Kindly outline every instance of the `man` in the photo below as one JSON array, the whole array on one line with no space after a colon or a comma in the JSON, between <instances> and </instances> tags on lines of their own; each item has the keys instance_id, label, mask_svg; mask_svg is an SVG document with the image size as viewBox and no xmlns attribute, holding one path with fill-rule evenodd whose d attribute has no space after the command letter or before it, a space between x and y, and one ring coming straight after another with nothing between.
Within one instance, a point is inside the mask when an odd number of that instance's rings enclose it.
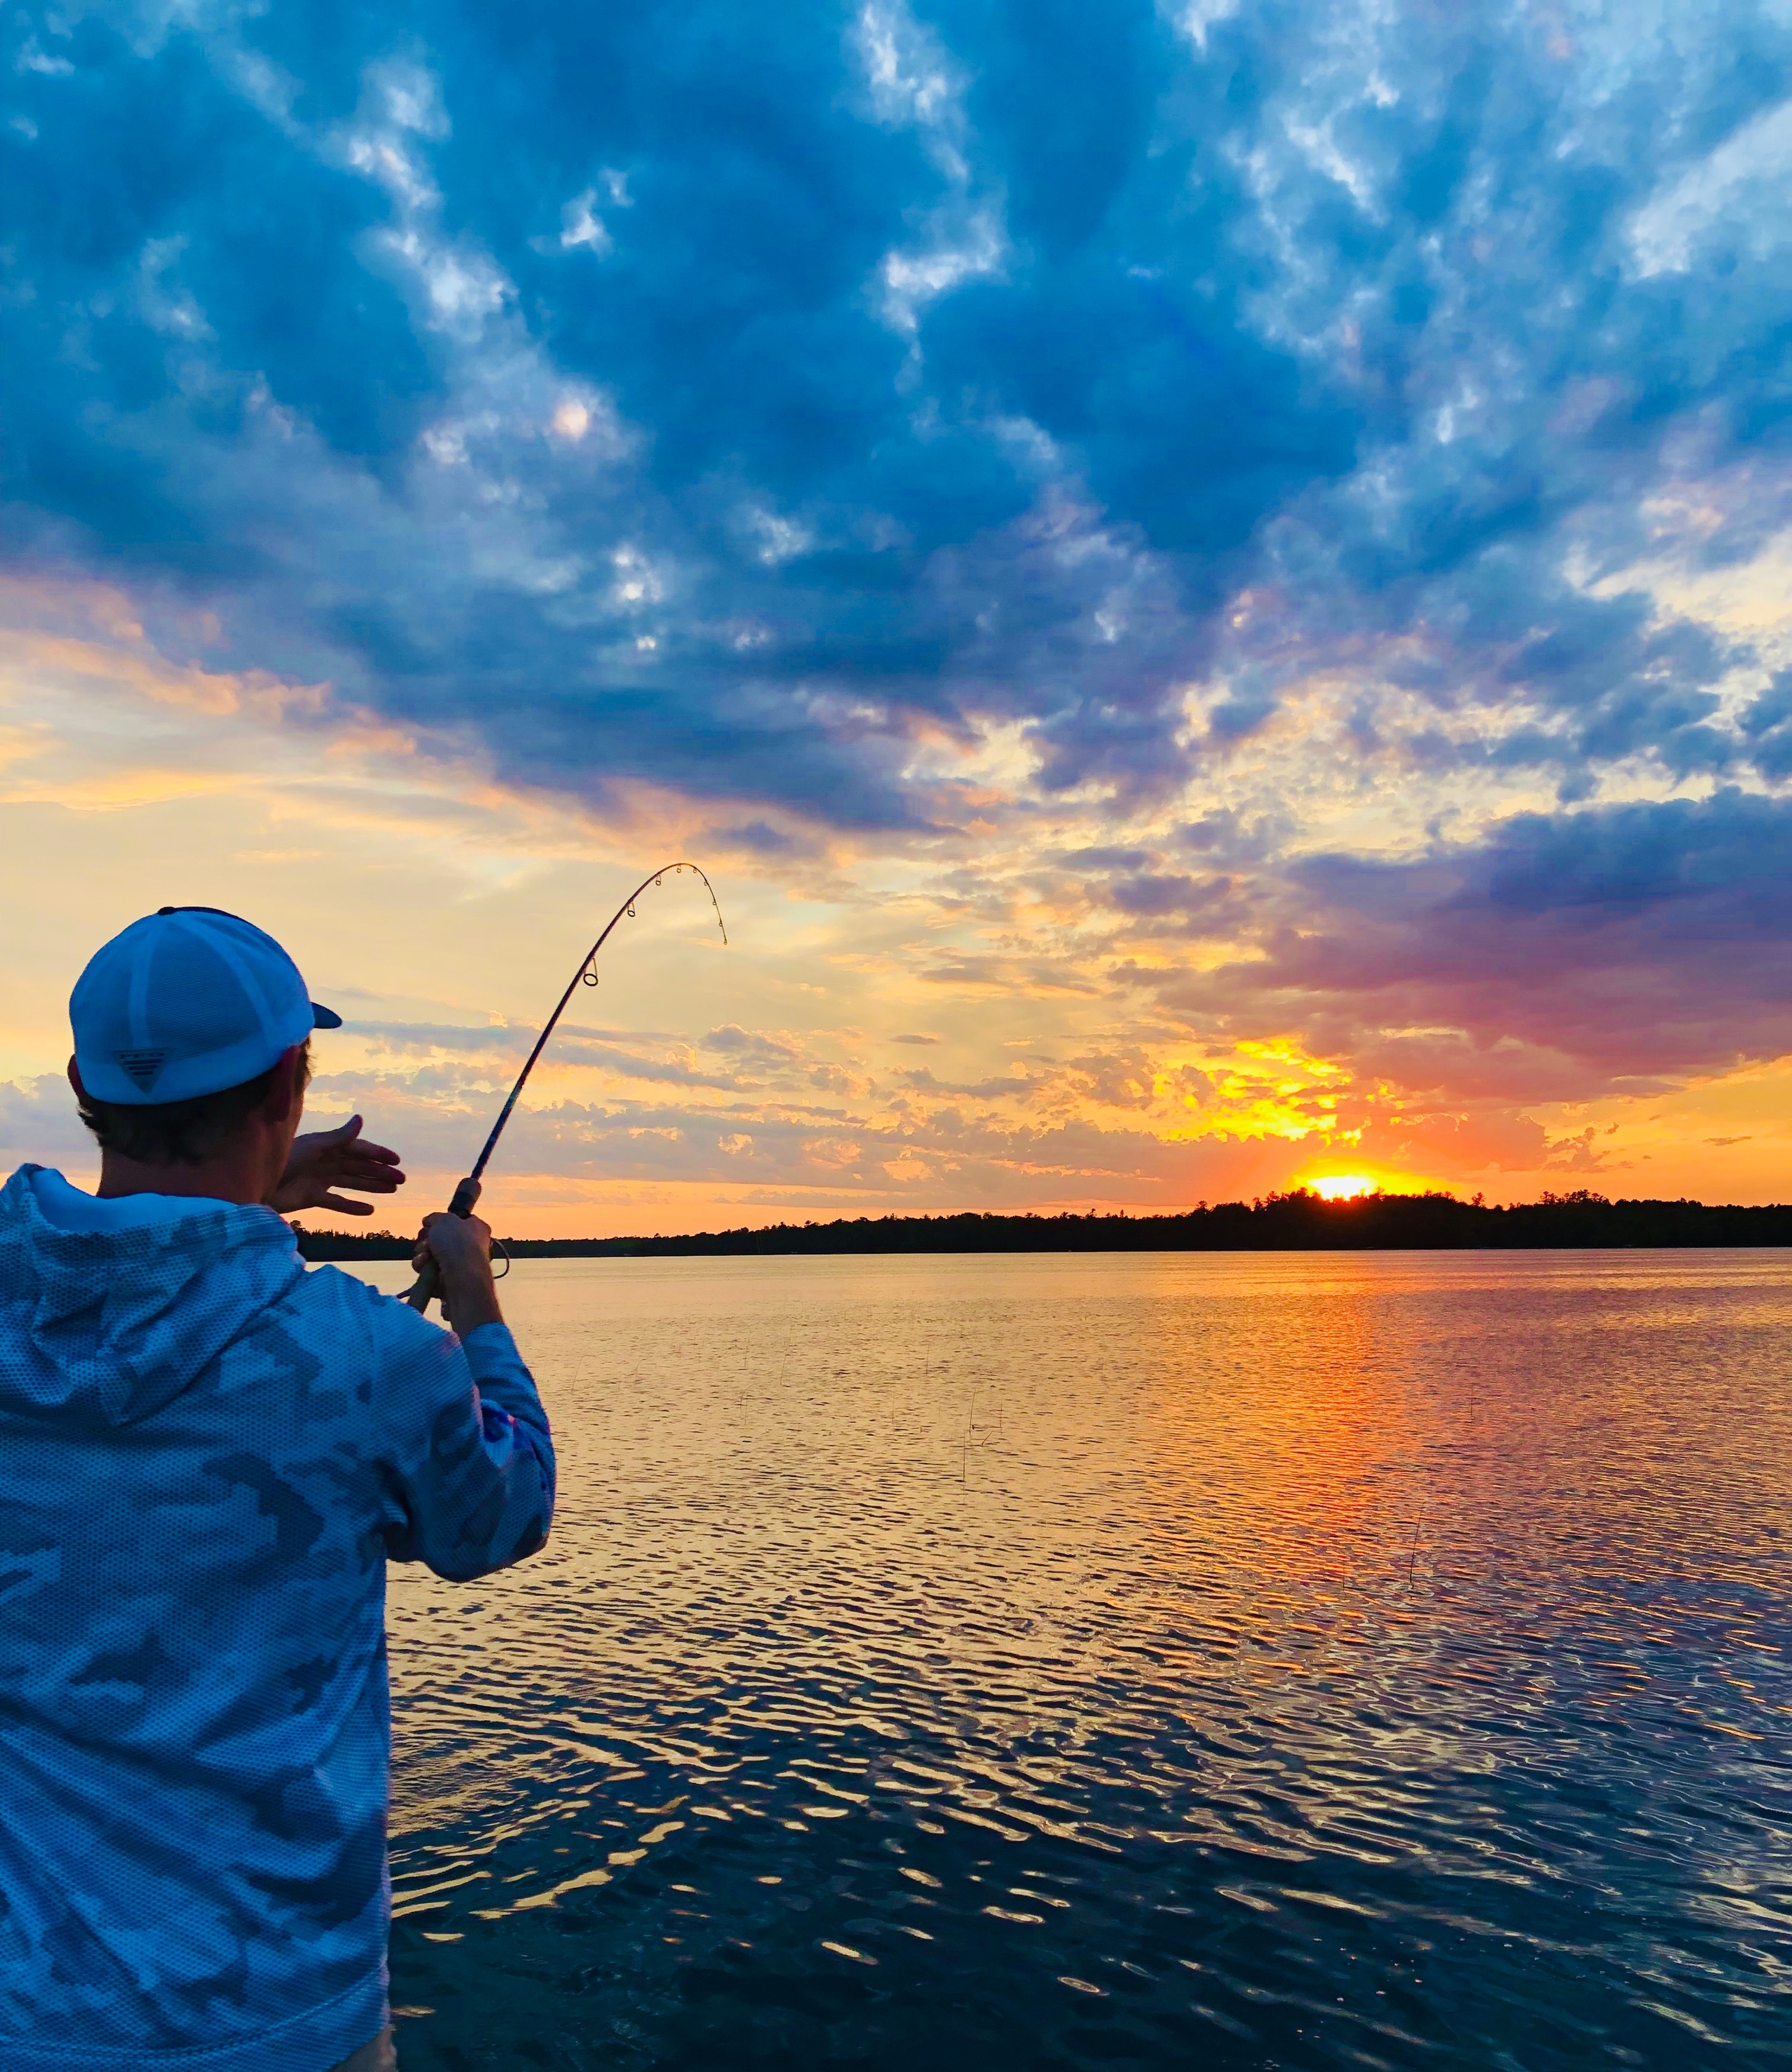
<instances>
[{"instance_id":1,"label":"man","mask_svg":"<svg viewBox=\"0 0 1792 2072\"><path fill-rule=\"evenodd\" d=\"M0 2072L368 2072L393 2064L386 1988L388 1704L384 1628L384 1562L419 1559L446 1578L471 1580L535 1552L550 1524L555 1468L547 1420L499 1312L483 1223L429 1217L417 1251L438 1268L454 1336L345 1273L305 1270L279 1209L361 1208L333 1190L389 1192L404 1180L394 1153L360 1141L359 1125L298 1138L311 1030L338 1026L271 937L216 909L162 909L102 948L73 991L72 1084L103 1161L96 1196L26 1164L0 1194Z\"/></svg>"}]
</instances>

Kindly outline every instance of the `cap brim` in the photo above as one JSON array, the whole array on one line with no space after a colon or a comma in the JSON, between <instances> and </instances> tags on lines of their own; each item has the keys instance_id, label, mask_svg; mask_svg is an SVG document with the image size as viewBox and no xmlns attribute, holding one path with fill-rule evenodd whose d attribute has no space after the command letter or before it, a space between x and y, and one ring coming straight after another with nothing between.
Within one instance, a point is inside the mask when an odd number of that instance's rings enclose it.
<instances>
[{"instance_id":1,"label":"cap brim","mask_svg":"<svg viewBox=\"0 0 1792 2072\"><path fill-rule=\"evenodd\" d=\"M310 1003L314 1017L314 1028L327 1030L343 1026L343 1018L334 1011L314 1001Z\"/></svg>"}]
</instances>

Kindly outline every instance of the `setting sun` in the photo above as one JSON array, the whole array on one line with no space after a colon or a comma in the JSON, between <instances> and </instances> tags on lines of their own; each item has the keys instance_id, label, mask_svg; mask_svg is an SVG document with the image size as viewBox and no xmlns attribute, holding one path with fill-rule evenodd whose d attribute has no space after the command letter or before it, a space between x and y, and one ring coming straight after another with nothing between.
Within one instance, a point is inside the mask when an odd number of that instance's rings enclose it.
<instances>
[{"instance_id":1,"label":"setting sun","mask_svg":"<svg viewBox=\"0 0 1792 2072\"><path fill-rule=\"evenodd\" d=\"M1354 1198L1376 1191L1378 1183L1370 1177L1361 1174L1342 1174L1320 1178L1305 1183L1313 1191L1330 1202Z\"/></svg>"}]
</instances>

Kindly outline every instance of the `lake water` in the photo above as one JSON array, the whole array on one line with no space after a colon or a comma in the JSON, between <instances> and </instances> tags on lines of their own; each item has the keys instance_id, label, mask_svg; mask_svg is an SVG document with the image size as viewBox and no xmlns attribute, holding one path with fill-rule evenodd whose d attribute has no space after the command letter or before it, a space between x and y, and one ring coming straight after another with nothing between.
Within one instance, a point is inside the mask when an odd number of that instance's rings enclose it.
<instances>
[{"instance_id":1,"label":"lake water","mask_svg":"<svg viewBox=\"0 0 1792 2072\"><path fill-rule=\"evenodd\" d=\"M1783 2067L1792 2056L1791 1257L1765 1252L526 1262L507 1283L507 1305L553 1414L563 1466L551 1545L519 1571L467 1589L394 1568L390 1613L396 1710L393 1981L405 2072L536 2067L1110 2068L1127 2063L1222 2067Z\"/></svg>"}]
</instances>

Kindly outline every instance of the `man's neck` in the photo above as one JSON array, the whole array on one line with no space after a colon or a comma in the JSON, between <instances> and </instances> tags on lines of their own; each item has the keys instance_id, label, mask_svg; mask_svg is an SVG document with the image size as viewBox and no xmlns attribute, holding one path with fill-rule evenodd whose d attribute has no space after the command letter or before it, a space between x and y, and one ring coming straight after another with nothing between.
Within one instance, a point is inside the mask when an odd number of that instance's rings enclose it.
<instances>
[{"instance_id":1,"label":"man's neck","mask_svg":"<svg viewBox=\"0 0 1792 2072\"><path fill-rule=\"evenodd\" d=\"M97 1198L112 1198L142 1194L214 1199L250 1205L262 1202L269 1188L260 1161L224 1156L199 1165L151 1166L103 1150Z\"/></svg>"}]
</instances>

